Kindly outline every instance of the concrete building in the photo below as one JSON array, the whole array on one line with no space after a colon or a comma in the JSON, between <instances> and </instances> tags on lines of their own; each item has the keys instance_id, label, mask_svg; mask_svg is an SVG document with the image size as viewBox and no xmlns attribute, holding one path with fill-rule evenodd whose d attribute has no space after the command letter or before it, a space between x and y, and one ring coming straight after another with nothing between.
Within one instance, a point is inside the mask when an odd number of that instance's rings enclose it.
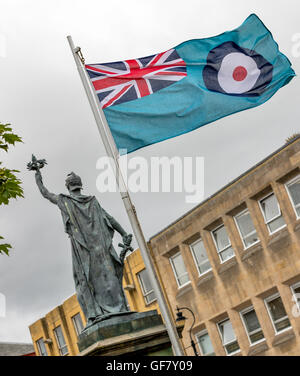
<instances>
[{"instance_id":1,"label":"concrete building","mask_svg":"<svg viewBox=\"0 0 300 376\"><path fill-rule=\"evenodd\" d=\"M300 355L300 179L300 136L291 140L278 150L151 238L150 243L157 268L172 310L176 312L176 306L190 308L194 312L196 320L192 332L198 342L198 352L203 355ZM185 326L183 341L188 355L193 355L188 330L191 326L192 320L188 311L182 311L188 319Z\"/></svg>"},{"instance_id":2,"label":"concrete building","mask_svg":"<svg viewBox=\"0 0 300 376\"><path fill-rule=\"evenodd\" d=\"M77 345L77 339L78 335L82 330L86 323L85 318L77 299L75 294L49 312L42 318L38 320L29 327L35 351L38 356L54 356L77 355L79 352ZM124 275L123 284L128 304L131 310L141 312L155 309L159 310L152 288L147 275L140 251L137 249L126 257L124 267Z\"/></svg>"}]
</instances>

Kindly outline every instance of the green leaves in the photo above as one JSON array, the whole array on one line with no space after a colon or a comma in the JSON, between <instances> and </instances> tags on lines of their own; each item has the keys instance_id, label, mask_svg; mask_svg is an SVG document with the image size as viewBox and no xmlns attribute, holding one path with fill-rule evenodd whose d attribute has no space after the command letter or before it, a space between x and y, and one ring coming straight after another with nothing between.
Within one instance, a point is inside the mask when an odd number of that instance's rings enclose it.
<instances>
[{"instance_id":1,"label":"green leaves","mask_svg":"<svg viewBox=\"0 0 300 376\"><path fill-rule=\"evenodd\" d=\"M0 122L0 149L2 149L7 152L9 147L9 145L15 145L16 142L22 142L22 139L17 135L13 133L12 134L12 129L10 126L10 124L1 124Z\"/></svg>"},{"instance_id":2,"label":"green leaves","mask_svg":"<svg viewBox=\"0 0 300 376\"><path fill-rule=\"evenodd\" d=\"M10 244L4 243L5 244L0 244L0 254L2 253L6 253L4 254L9 255L9 249L12 248ZM0 235L0 239L3 239L2 235L1 237Z\"/></svg>"},{"instance_id":3,"label":"green leaves","mask_svg":"<svg viewBox=\"0 0 300 376\"><path fill-rule=\"evenodd\" d=\"M21 180L20 180L15 176L14 172L20 172L17 170L12 170L5 168L0 168L0 205L5 204L3 205L8 205L10 198L24 197L23 194L23 190L21 186Z\"/></svg>"},{"instance_id":4,"label":"green leaves","mask_svg":"<svg viewBox=\"0 0 300 376\"><path fill-rule=\"evenodd\" d=\"M21 186L21 181L16 177L15 173L20 172L17 170L8 169L4 167L0 167L0 205L8 205L10 199L19 197L23 197L23 190ZM15 145L16 142L22 142L22 139L17 135L13 133L10 124L0 124L0 148L7 152L10 145ZM0 161L0 165L2 164Z\"/></svg>"},{"instance_id":5,"label":"green leaves","mask_svg":"<svg viewBox=\"0 0 300 376\"><path fill-rule=\"evenodd\" d=\"M15 173L17 173L20 171L13 169L9 169L4 167L0 167L0 205L8 205L10 199L19 197L23 197L23 190L21 186L21 180L16 177ZM18 142L23 142L21 138L17 135L13 133L10 124L0 124L0 151L3 150L8 153L9 146L14 145ZM10 244L4 243L0 245L0 254L2 253L9 254L9 249L12 248ZM1 235L0 239L4 239ZM3 164L0 162L0 166Z\"/></svg>"},{"instance_id":6,"label":"green leaves","mask_svg":"<svg viewBox=\"0 0 300 376\"><path fill-rule=\"evenodd\" d=\"M2 136L5 141L9 144L15 145L14 144L17 142L22 142L22 139L18 136L16 134L10 133L4 133Z\"/></svg>"}]
</instances>

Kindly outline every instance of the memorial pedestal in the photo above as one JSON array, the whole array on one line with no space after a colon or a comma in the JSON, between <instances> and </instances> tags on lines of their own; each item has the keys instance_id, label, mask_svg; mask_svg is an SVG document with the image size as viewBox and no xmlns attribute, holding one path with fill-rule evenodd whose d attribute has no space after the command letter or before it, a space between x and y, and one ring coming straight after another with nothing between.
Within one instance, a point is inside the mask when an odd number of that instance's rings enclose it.
<instances>
[{"instance_id":1,"label":"memorial pedestal","mask_svg":"<svg viewBox=\"0 0 300 376\"><path fill-rule=\"evenodd\" d=\"M134 312L128 312L128 314L123 314L119 316L115 316L95 324L85 330L79 337L78 345L81 356L108 356L131 355L140 355L144 356L155 355L173 355L171 344L166 328L156 310L138 313ZM176 327L180 336L183 329L183 325Z\"/></svg>"}]
</instances>

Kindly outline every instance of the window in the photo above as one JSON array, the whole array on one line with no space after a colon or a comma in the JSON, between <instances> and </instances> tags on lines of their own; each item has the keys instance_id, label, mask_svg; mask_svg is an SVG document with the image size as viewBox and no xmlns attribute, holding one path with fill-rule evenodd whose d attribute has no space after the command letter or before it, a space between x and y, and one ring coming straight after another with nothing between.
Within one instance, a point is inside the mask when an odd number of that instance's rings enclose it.
<instances>
[{"instance_id":1,"label":"window","mask_svg":"<svg viewBox=\"0 0 300 376\"><path fill-rule=\"evenodd\" d=\"M202 239L201 239L196 242L190 245L190 248L194 258L197 267L200 275L212 269L209 261L207 255Z\"/></svg>"},{"instance_id":2,"label":"window","mask_svg":"<svg viewBox=\"0 0 300 376\"><path fill-rule=\"evenodd\" d=\"M291 326L290 322L287 315L281 298L279 294L279 293L276 294L271 296L266 299L265 300L266 306L272 322L276 333L278 333Z\"/></svg>"},{"instance_id":3,"label":"window","mask_svg":"<svg viewBox=\"0 0 300 376\"><path fill-rule=\"evenodd\" d=\"M245 327L249 340L251 344L254 344L264 339L264 335L263 333L259 322L255 311L253 307L250 307L240 312L241 317Z\"/></svg>"},{"instance_id":4,"label":"window","mask_svg":"<svg viewBox=\"0 0 300 376\"><path fill-rule=\"evenodd\" d=\"M286 186L291 200L296 213L297 218L299 218L300 216L300 176L298 176L287 184Z\"/></svg>"},{"instance_id":5,"label":"window","mask_svg":"<svg viewBox=\"0 0 300 376\"><path fill-rule=\"evenodd\" d=\"M261 200L260 201L260 205L265 221L270 233L273 233L278 230L285 226L285 223L281 213L280 207L274 193L271 193L266 197Z\"/></svg>"},{"instance_id":6,"label":"window","mask_svg":"<svg viewBox=\"0 0 300 376\"><path fill-rule=\"evenodd\" d=\"M66 344L64 336L62 330L61 326L59 326L55 328L54 331L57 343L59 349L60 355L67 355L68 353L68 348Z\"/></svg>"},{"instance_id":7,"label":"window","mask_svg":"<svg viewBox=\"0 0 300 376\"><path fill-rule=\"evenodd\" d=\"M36 343L40 356L48 356L48 355L45 345L43 338L40 338L40 339L36 341Z\"/></svg>"},{"instance_id":8,"label":"window","mask_svg":"<svg viewBox=\"0 0 300 376\"><path fill-rule=\"evenodd\" d=\"M189 276L182 258L182 255L179 253L174 256L170 258L170 261L179 287L180 287L188 283L189 281Z\"/></svg>"},{"instance_id":9,"label":"window","mask_svg":"<svg viewBox=\"0 0 300 376\"><path fill-rule=\"evenodd\" d=\"M212 230L213 239L214 239L221 262L223 262L230 258L234 257L234 252L229 239L224 225L222 225L222 226L213 231Z\"/></svg>"},{"instance_id":10,"label":"window","mask_svg":"<svg viewBox=\"0 0 300 376\"><path fill-rule=\"evenodd\" d=\"M206 356L214 356L215 354L210 338L206 330L203 331L195 335L200 349L201 355Z\"/></svg>"},{"instance_id":11,"label":"window","mask_svg":"<svg viewBox=\"0 0 300 376\"><path fill-rule=\"evenodd\" d=\"M156 300L155 294L154 292L147 272L146 269L145 269L138 273L139 284L140 283L142 291L146 304L149 304Z\"/></svg>"},{"instance_id":12,"label":"window","mask_svg":"<svg viewBox=\"0 0 300 376\"><path fill-rule=\"evenodd\" d=\"M247 209L245 210L234 217L242 239L245 248L247 248L256 243L259 242L259 241L256 230L253 224L249 211Z\"/></svg>"},{"instance_id":13,"label":"window","mask_svg":"<svg viewBox=\"0 0 300 376\"><path fill-rule=\"evenodd\" d=\"M218 322L218 327L219 331L225 351L226 351L227 355L231 355L236 352L240 351L239 345L236 339L236 337L231 323L229 319L227 319L223 321L219 323Z\"/></svg>"},{"instance_id":14,"label":"window","mask_svg":"<svg viewBox=\"0 0 300 376\"><path fill-rule=\"evenodd\" d=\"M300 315L300 282L297 283L291 286L291 288L293 295L293 300L296 304L296 307L292 309L296 309L293 313L294 317L299 317Z\"/></svg>"},{"instance_id":15,"label":"window","mask_svg":"<svg viewBox=\"0 0 300 376\"><path fill-rule=\"evenodd\" d=\"M78 313L72 317L73 324L76 332L77 336L79 336L83 330L84 329L83 324L80 313Z\"/></svg>"}]
</instances>

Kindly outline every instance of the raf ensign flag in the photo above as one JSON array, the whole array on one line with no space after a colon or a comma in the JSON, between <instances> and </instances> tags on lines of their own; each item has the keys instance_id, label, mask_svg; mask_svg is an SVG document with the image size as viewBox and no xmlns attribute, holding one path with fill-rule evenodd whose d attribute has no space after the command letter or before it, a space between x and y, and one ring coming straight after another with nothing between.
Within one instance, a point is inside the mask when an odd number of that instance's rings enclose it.
<instances>
[{"instance_id":1,"label":"raf ensign flag","mask_svg":"<svg viewBox=\"0 0 300 376\"><path fill-rule=\"evenodd\" d=\"M228 115L260 105L272 97L278 89L287 84L295 74L287 57L280 53L277 44L269 31L255 14L251 14L239 28L211 38L189 40L165 52L141 58L110 63L88 64L85 67L105 115L118 149L126 149L128 153L138 149L188 132Z\"/></svg>"}]
</instances>

